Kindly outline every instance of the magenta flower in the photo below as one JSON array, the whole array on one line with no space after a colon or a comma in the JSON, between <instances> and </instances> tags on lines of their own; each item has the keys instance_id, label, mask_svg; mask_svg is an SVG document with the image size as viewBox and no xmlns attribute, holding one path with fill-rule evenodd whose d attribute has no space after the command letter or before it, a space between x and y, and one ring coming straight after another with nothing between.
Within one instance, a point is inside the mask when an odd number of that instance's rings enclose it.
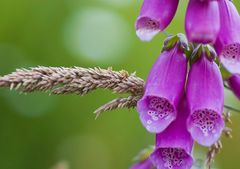
<instances>
[{"instance_id":1,"label":"magenta flower","mask_svg":"<svg viewBox=\"0 0 240 169\"><path fill-rule=\"evenodd\" d=\"M199 59L192 65L189 73L186 93L190 111L190 116L187 123L188 125L188 129L194 139L200 144L205 146L209 146L216 142L219 138L224 127L224 122L222 116L223 109L224 103L224 89L223 82L220 71L217 65L214 61L209 60L203 50Z\"/></svg>"},{"instance_id":2,"label":"magenta flower","mask_svg":"<svg viewBox=\"0 0 240 169\"><path fill-rule=\"evenodd\" d=\"M220 27L219 10L217 1L211 1L207 0L203 1L199 0L190 0L188 6L185 21L185 29L187 36L187 37L190 42L207 44L208 43L214 43L216 39L220 29Z\"/></svg>"},{"instance_id":3,"label":"magenta flower","mask_svg":"<svg viewBox=\"0 0 240 169\"><path fill-rule=\"evenodd\" d=\"M192 167L193 163L193 159L191 155L192 153L193 144L194 142L190 134L187 130L186 125L186 121L189 114L185 99L184 98L178 107L178 115L176 120L165 130L161 133L156 135L156 148L154 152L150 155L150 158L154 166L158 169L189 169Z\"/></svg>"},{"instance_id":4,"label":"magenta flower","mask_svg":"<svg viewBox=\"0 0 240 169\"><path fill-rule=\"evenodd\" d=\"M240 101L240 75L236 74L234 75L233 75L228 79L228 83L233 92L238 98Z\"/></svg>"},{"instance_id":5,"label":"magenta flower","mask_svg":"<svg viewBox=\"0 0 240 169\"><path fill-rule=\"evenodd\" d=\"M221 22L221 26L219 35L215 44L214 45L216 50L223 65L228 71L232 73L236 73L240 74L240 32L239 34L240 28L240 17L238 12L232 1L226 0L219 0L219 5Z\"/></svg>"},{"instance_id":6,"label":"magenta flower","mask_svg":"<svg viewBox=\"0 0 240 169\"><path fill-rule=\"evenodd\" d=\"M185 82L187 70L187 59L183 51L179 47L179 45L174 45L176 46L171 49L163 52L159 57L153 66L146 83L144 95L140 100L137 105L137 109L140 115L141 121L148 131L154 133L159 133L163 131L173 120L175 120L177 114L176 109L181 97Z\"/></svg>"},{"instance_id":7,"label":"magenta flower","mask_svg":"<svg viewBox=\"0 0 240 169\"><path fill-rule=\"evenodd\" d=\"M135 164L130 167L129 169L153 169L153 166L151 160L149 158L145 159L145 160Z\"/></svg>"},{"instance_id":8,"label":"magenta flower","mask_svg":"<svg viewBox=\"0 0 240 169\"><path fill-rule=\"evenodd\" d=\"M180 0L144 0L140 13L138 17L135 25L136 29L136 33L139 38L143 41L149 41L158 33L162 31L169 25L173 18L176 12L179 1Z\"/></svg>"}]
</instances>

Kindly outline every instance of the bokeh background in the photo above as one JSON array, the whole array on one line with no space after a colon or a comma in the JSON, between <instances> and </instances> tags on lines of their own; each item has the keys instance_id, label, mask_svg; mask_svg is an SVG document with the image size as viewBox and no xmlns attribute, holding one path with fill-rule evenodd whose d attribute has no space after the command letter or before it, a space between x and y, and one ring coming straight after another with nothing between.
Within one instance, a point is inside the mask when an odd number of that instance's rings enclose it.
<instances>
[{"instance_id":1,"label":"bokeh background","mask_svg":"<svg viewBox=\"0 0 240 169\"><path fill-rule=\"evenodd\" d=\"M137 71L137 75L145 79L154 61L160 52L165 34L159 34L151 43L141 43L135 34L134 23L141 5L142 0L0 0L0 76L13 71L17 68L39 66L75 66L90 67L99 66L105 68L111 66L116 70L126 69L130 72ZM135 110L119 110L105 113L98 120L94 120L95 116L92 112L101 105L117 96L108 91L98 90L84 97L74 95L58 96L50 96L46 93L22 94L11 92L7 89L0 89L0 169L127 169L133 162L133 157L142 149L154 143L154 136L146 132L139 121L138 114ZM214 164L216 169L239 169L240 163L240 124L240 114L233 113L233 139L223 139L224 148ZM177 14L167 31L173 34L184 31L184 18L187 2L182 0L179 6ZM240 104L230 92L226 91L226 102L240 108ZM196 156L204 159L206 149L196 146ZM240 10L240 1L234 1L238 9Z\"/></svg>"}]
</instances>

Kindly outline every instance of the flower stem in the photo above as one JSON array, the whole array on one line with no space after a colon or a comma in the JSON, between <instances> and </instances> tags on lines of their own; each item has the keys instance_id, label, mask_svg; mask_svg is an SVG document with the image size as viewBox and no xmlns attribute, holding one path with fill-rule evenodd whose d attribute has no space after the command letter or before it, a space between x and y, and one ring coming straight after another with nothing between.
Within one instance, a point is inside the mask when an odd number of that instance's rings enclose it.
<instances>
[{"instance_id":1,"label":"flower stem","mask_svg":"<svg viewBox=\"0 0 240 169\"><path fill-rule=\"evenodd\" d=\"M224 105L225 108L230 110L236 112L240 113L240 109L238 109L228 105Z\"/></svg>"},{"instance_id":2,"label":"flower stem","mask_svg":"<svg viewBox=\"0 0 240 169\"><path fill-rule=\"evenodd\" d=\"M166 31L163 31L163 32L167 38L168 37L172 35Z\"/></svg>"},{"instance_id":3,"label":"flower stem","mask_svg":"<svg viewBox=\"0 0 240 169\"><path fill-rule=\"evenodd\" d=\"M231 89L228 85L224 83L224 87L229 90L231 90Z\"/></svg>"}]
</instances>

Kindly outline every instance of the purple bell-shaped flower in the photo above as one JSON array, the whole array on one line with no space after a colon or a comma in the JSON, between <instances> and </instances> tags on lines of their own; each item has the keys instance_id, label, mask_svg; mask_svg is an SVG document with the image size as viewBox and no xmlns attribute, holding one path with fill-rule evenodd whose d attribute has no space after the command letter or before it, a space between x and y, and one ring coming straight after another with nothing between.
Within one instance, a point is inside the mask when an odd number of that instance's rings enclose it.
<instances>
[{"instance_id":1,"label":"purple bell-shaped flower","mask_svg":"<svg viewBox=\"0 0 240 169\"><path fill-rule=\"evenodd\" d=\"M145 91L143 97L138 102L137 107L138 113L139 111L141 121L147 130L152 133L160 133L176 118L177 114L176 108L180 101L183 91L185 83L187 71L188 62L186 56L181 48L181 44L178 40L170 49L163 51L153 66L147 80L145 87Z\"/></svg>"},{"instance_id":2,"label":"purple bell-shaped flower","mask_svg":"<svg viewBox=\"0 0 240 169\"><path fill-rule=\"evenodd\" d=\"M210 146L218 140L221 135L222 131L224 127L224 121L222 115L224 104L224 91L223 80L218 65L214 61L209 58L210 53L206 52L207 48L203 49L199 49L203 51L198 50L197 54L199 58L192 65L189 72L186 92L187 98L188 103L190 111L190 115L187 123L188 129L194 139L200 144L206 146Z\"/></svg>"},{"instance_id":3,"label":"purple bell-shaped flower","mask_svg":"<svg viewBox=\"0 0 240 169\"><path fill-rule=\"evenodd\" d=\"M143 41L149 41L158 33L164 30L170 23L175 15L178 6L179 0L144 0L140 13L138 17L135 25L136 29L136 33L139 38Z\"/></svg>"}]
</instances>

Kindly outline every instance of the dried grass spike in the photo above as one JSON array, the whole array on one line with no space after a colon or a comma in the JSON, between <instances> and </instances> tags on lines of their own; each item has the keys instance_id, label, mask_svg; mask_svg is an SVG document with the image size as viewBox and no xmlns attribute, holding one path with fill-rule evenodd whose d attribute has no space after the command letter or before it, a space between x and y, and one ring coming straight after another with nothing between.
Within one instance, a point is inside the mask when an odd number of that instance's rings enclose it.
<instances>
[{"instance_id":1,"label":"dried grass spike","mask_svg":"<svg viewBox=\"0 0 240 169\"><path fill-rule=\"evenodd\" d=\"M96 113L96 118L94 119L97 119L100 115L101 113L112 110L122 108L128 108L128 109L136 107L137 101L141 98L138 96L130 96L126 98L118 98L113 100L98 108L94 113L95 115Z\"/></svg>"}]
</instances>

